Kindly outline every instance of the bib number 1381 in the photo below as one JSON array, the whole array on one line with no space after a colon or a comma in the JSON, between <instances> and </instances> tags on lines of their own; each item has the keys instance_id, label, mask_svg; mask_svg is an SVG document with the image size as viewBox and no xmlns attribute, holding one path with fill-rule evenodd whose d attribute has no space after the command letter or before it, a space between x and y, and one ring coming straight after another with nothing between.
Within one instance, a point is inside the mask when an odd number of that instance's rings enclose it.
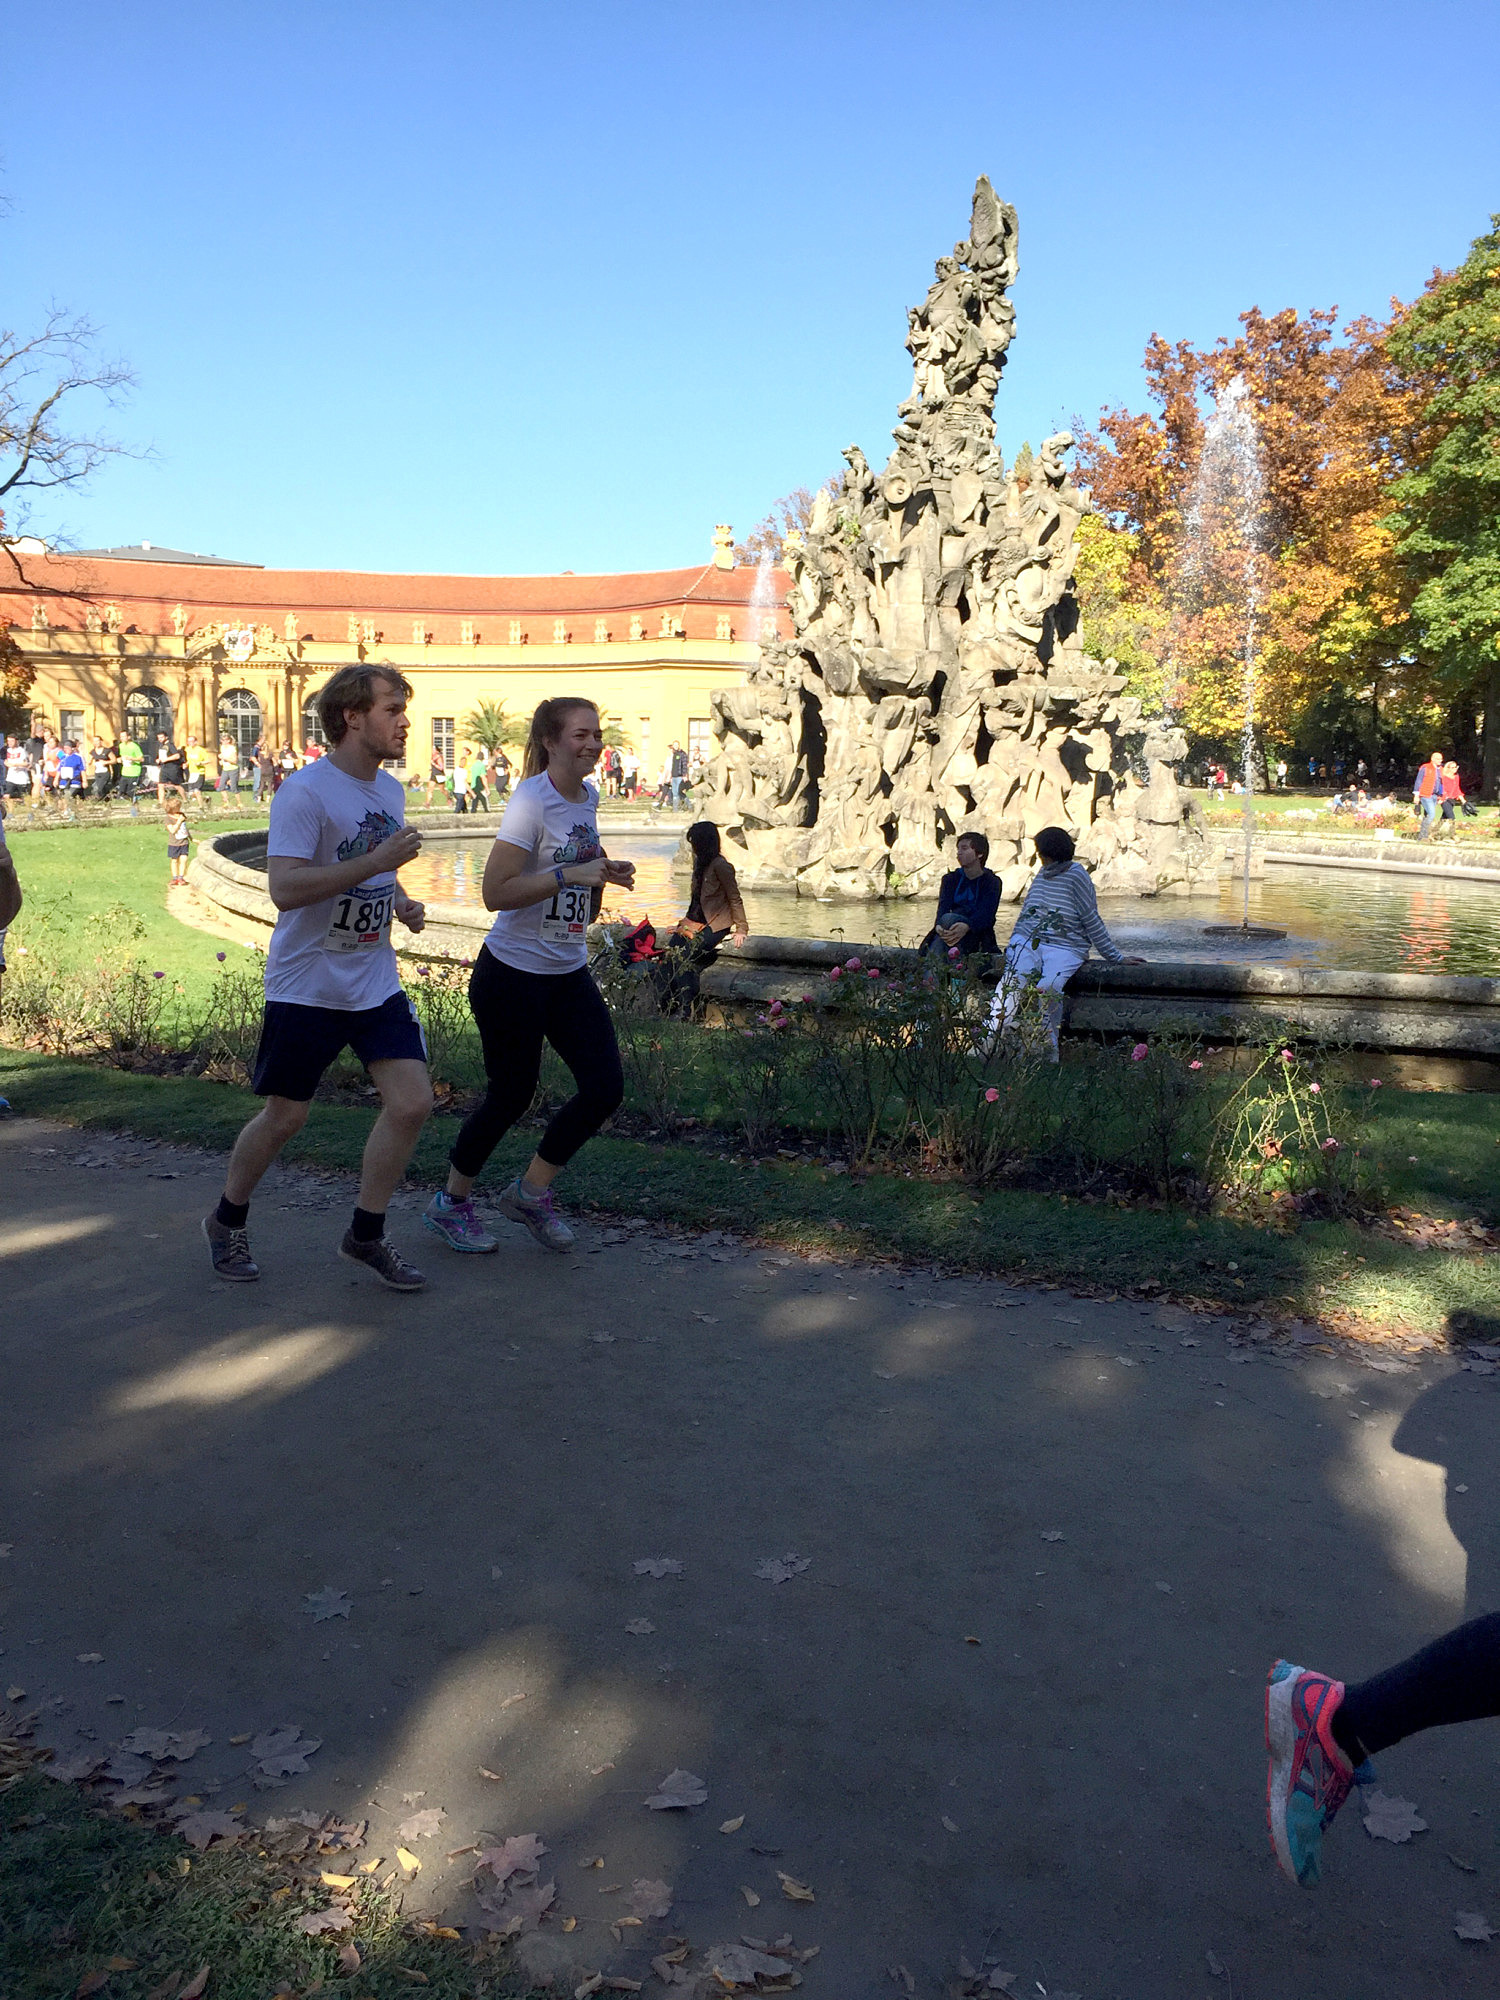
<instances>
[{"instance_id":1,"label":"bib number 1381","mask_svg":"<svg viewBox=\"0 0 1500 2000\"><path fill-rule=\"evenodd\" d=\"M586 886L569 885L559 889L544 911L540 927L542 938L552 942L581 941L585 939L590 916L592 892Z\"/></svg>"},{"instance_id":2,"label":"bib number 1381","mask_svg":"<svg viewBox=\"0 0 1500 2000\"><path fill-rule=\"evenodd\" d=\"M378 948L392 922L394 888L375 889L362 885L338 897L325 940L325 949L338 953L357 953Z\"/></svg>"}]
</instances>

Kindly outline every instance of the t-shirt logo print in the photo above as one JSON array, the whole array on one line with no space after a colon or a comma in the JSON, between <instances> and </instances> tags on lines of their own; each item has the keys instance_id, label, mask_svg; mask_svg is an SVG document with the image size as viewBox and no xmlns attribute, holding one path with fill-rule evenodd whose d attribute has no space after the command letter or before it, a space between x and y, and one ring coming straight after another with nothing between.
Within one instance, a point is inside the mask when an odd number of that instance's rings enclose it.
<instances>
[{"instance_id":1,"label":"t-shirt logo print","mask_svg":"<svg viewBox=\"0 0 1500 2000\"><path fill-rule=\"evenodd\" d=\"M600 852L595 828L586 821L572 825L566 843L554 848L553 859L555 864L563 866L595 859Z\"/></svg>"},{"instance_id":2,"label":"t-shirt logo print","mask_svg":"<svg viewBox=\"0 0 1500 2000\"><path fill-rule=\"evenodd\" d=\"M336 858L341 861L371 852L400 829L400 824L392 815L379 811L370 811L363 818L353 836L339 843Z\"/></svg>"}]
</instances>

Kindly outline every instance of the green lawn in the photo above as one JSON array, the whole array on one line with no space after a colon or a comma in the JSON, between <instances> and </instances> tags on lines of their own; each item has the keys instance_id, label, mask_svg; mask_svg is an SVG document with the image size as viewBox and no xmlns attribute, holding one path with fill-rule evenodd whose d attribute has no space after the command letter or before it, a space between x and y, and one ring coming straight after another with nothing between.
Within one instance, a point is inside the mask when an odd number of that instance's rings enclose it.
<instances>
[{"instance_id":1,"label":"green lawn","mask_svg":"<svg viewBox=\"0 0 1500 2000\"><path fill-rule=\"evenodd\" d=\"M251 954L180 922L166 911L168 868L164 830L160 824L117 824L102 828L14 829L11 821L7 833L27 903L7 938L8 954L23 948L43 949L58 961L87 969L101 953L115 954L123 945L152 970L162 970L196 1002L205 998L220 964L216 954L224 950L247 960ZM260 821L228 816L212 825L216 833L264 823ZM130 916L114 916L123 907Z\"/></svg>"}]
</instances>

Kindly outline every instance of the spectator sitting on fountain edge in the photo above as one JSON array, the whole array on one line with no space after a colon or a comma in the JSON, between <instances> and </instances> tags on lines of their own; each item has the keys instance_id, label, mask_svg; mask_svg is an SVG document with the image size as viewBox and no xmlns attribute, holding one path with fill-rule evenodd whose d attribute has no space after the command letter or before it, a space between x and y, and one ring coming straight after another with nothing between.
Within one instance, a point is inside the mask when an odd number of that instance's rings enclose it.
<instances>
[{"instance_id":1,"label":"spectator sitting on fountain edge","mask_svg":"<svg viewBox=\"0 0 1500 2000\"><path fill-rule=\"evenodd\" d=\"M943 957L954 951L966 957L976 953L999 953L994 927L1002 890L1000 878L986 866L990 843L982 832L970 830L960 833L956 845L957 867L945 875L940 886L935 924L920 947L925 955Z\"/></svg>"}]
</instances>

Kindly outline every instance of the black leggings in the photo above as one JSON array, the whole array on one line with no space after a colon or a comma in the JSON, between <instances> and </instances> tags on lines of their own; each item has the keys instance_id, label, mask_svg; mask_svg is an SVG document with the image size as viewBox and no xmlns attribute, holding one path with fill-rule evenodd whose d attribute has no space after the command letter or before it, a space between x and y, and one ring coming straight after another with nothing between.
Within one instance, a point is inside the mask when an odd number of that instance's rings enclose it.
<instances>
[{"instance_id":1,"label":"black leggings","mask_svg":"<svg viewBox=\"0 0 1500 2000\"><path fill-rule=\"evenodd\" d=\"M542 974L516 969L498 959L485 946L475 961L469 988L470 1005L480 1034L488 1086L483 1102L468 1116L450 1152L451 1165L463 1176L476 1177L505 1133L527 1109L536 1090L544 1041L549 1042L572 1073L578 1091L553 1117L536 1150L544 1161L563 1167L618 1107L623 1098L623 1077L611 1016L587 967L561 974Z\"/></svg>"},{"instance_id":2,"label":"black leggings","mask_svg":"<svg viewBox=\"0 0 1500 2000\"><path fill-rule=\"evenodd\" d=\"M1336 1741L1357 1763L1363 1754L1372 1756L1420 1730L1500 1715L1500 1613L1491 1613L1463 1624L1401 1662L1356 1685L1348 1686L1332 1725Z\"/></svg>"}]
</instances>

